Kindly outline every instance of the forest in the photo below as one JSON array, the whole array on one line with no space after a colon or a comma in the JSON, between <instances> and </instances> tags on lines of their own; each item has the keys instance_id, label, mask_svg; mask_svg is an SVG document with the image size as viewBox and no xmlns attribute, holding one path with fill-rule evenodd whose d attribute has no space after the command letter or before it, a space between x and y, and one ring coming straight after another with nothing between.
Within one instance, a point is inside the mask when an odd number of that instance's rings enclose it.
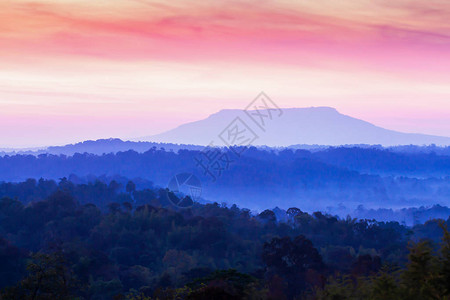
<instances>
[{"instance_id":1,"label":"forest","mask_svg":"<svg viewBox=\"0 0 450 300\"><path fill-rule=\"evenodd\" d=\"M309 214L296 207L287 209L285 220L280 220L277 210L265 210L259 213L232 205L214 203L202 204L196 203L190 208L177 208L167 200L168 190L155 187L140 189L131 180L123 184L118 181L78 183L62 178L59 182L41 179L37 181L32 179L19 183L1 183L0 188L0 299L279 299L450 299L450 220L433 220L410 227L394 222L381 222L371 219L342 218L317 212Z\"/></svg>"},{"instance_id":2,"label":"forest","mask_svg":"<svg viewBox=\"0 0 450 300\"><path fill-rule=\"evenodd\" d=\"M15 182L24 181L30 178L44 178L56 180L66 177L85 179L91 177L122 177L129 178L136 182L152 182L158 186L165 187L171 178L178 173L187 172L194 174L200 179L204 188L203 195L206 200L235 204L252 209L263 210L271 206L278 206L285 209L302 203L302 209L310 211L331 211L343 217L361 205L369 209L386 208L402 209L406 207L439 205L447 206L450 195L450 156L441 151L437 153L432 151L416 152L398 149L386 149L351 147L334 147L318 150L287 149L259 148L252 147L239 150L237 155L228 149L216 149L224 159L219 163L206 168L201 161L207 154L208 150L180 150L176 152L154 147L144 152L128 151L98 155L87 153L77 153L72 156L47 154L31 155L7 155L0 158L0 181ZM346 207L338 212L337 207Z\"/></svg>"},{"instance_id":3,"label":"forest","mask_svg":"<svg viewBox=\"0 0 450 300\"><path fill-rule=\"evenodd\" d=\"M0 300L450 300L450 0L169 0L0 0Z\"/></svg>"}]
</instances>

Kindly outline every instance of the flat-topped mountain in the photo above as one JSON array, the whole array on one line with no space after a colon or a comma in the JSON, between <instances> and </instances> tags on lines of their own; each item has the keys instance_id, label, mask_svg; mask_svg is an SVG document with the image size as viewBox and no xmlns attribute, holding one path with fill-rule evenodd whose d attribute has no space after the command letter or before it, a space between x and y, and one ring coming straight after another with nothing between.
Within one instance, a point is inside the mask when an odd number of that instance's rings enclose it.
<instances>
[{"instance_id":1,"label":"flat-topped mountain","mask_svg":"<svg viewBox=\"0 0 450 300\"><path fill-rule=\"evenodd\" d=\"M450 145L450 138L416 133L404 133L379 127L368 122L339 113L336 109L329 107L311 107L309 108L291 108L283 109L281 115L272 111L272 119L265 117L264 131L241 110L228 109L219 111L205 119L185 124L163 133L140 139L156 142L202 145L207 145L212 141L221 141L218 137L237 116L259 137L251 144L256 145L279 146L288 146L297 144L322 145L376 144L387 146L400 145L427 145L431 144L442 145ZM254 116L257 122L261 120L258 116Z\"/></svg>"}]
</instances>

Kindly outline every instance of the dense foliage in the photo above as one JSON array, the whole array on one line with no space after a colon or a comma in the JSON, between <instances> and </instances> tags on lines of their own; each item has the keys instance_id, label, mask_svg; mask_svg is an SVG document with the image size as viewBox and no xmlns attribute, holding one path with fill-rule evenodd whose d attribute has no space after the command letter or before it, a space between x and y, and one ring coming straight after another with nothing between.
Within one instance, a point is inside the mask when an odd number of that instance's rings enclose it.
<instances>
[{"instance_id":1,"label":"dense foliage","mask_svg":"<svg viewBox=\"0 0 450 300\"><path fill-rule=\"evenodd\" d=\"M165 190L151 188L139 190L130 182L124 187L114 181L107 184L100 181L88 184L76 184L63 178L58 184L52 181L28 181L29 189L17 188L17 184L2 184L3 193L24 193L16 199L5 197L0 200L0 269L1 299L282 299L298 299L312 297L324 299L395 299L444 299L449 296L449 234L445 231L445 244L437 250L442 235L437 220L409 228L394 222L385 223L372 220L341 219L320 213L308 214L297 208L288 209L285 221L280 223L277 211L267 210L255 215L248 210L216 204L196 205L186 209L176 209L167 200Z\"/></svg>"}]
</instances>

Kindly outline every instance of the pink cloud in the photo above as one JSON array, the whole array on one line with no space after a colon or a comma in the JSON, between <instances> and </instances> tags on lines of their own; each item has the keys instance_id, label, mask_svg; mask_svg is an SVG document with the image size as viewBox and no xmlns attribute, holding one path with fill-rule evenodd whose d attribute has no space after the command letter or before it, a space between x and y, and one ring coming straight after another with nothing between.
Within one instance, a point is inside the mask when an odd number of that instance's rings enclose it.
<instances>
[{"instance_id":1,"label":"pink cloud","mask_svg":"<svg viewBox=\"0 0 450 300\"><path fill-rule=\"evenodd\" d=\"M50 58L55 56L86 56L117 60L219 60L228 59L245 61L268 59L273 63L289 64L309 60L311 56L357 63L363 63L381 67L393 67L400 57L400 68L405 68L403 61L414 64L419 56L434 69L442 66L442 59L438 64L433 57L423 57L424 51L448 59L450 51L449 36L437 29L419 24L412 28L407 26L402 27L392 20L392 24L369 20L365 21L351 16L334 16L328 12L320 13L294 7L281 7L270 1L259 5L252 1L246 2L235 1L213 5L193 5L189 7L180 7L180 2L170 6L157 2L138 1L133 8L120 15L121 6L104 6L107 12L85 13L89 6L79 4L31 3L25 2L19 5L8 1L0 5L9 18L3 18L0 28L7 28L5 37L0 38L1 51L16 51L22 55L27 53ZM405 14L417 11L421 8L402 6ZM429 10L428 15L442 16L439 11ZM404 23L413 22L405 17ZM146 2L150 7L140 5Z\"/></svg>"}]
</instances>

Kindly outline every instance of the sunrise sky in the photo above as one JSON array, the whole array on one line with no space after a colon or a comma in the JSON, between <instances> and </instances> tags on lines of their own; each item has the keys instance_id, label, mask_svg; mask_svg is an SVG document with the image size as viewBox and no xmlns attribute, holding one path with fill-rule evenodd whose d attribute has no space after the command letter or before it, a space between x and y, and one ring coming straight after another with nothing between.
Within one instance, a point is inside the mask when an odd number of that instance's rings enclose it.
<instances>
[{"instance_id":1,"label":"sunrise sky","mask_svg":"<svg viewBox=\"0 0 450 300\"><path fill-rule=\"evenodd\" d=\"M343 113L366 120L390 129L450 136L450 2L446 0L412 1L368 0L228 1L66 0L1 0L0 6L0 147L21 147L64 144L90 139L115 137L132 138L158 133L185 122L201 119L223 108L243 108L263 90L281 107L333 106Z\"/></svg>"}]
</instances>

